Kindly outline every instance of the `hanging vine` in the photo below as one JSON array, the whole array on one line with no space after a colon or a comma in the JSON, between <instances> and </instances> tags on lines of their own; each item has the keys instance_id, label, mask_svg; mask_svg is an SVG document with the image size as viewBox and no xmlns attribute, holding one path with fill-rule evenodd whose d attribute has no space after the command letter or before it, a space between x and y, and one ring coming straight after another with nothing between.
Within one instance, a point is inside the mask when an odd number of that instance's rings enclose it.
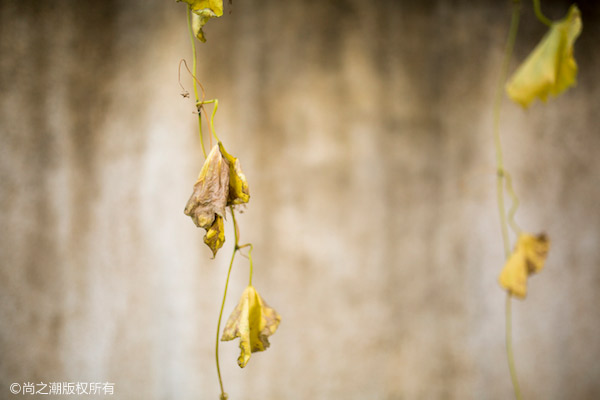
<instances>
[{"instance_id":1,"label":"hanging vine","mask_svg":"<svg viewBox=\"0 0 600 400\"><path fill-rule=\"evenodd\" d=\"M266 350L269 346L269 338L277 329L281 319L278 313L267 305L252 285L253 266L252 257L253 244L239 244L239 228L236 218L236 207L249 202L250 196L248 184L239 160L226 151L222 142L216 134L214 120L218 107L218 99L205 100L205 92L196 75L197 57L195 38L205 43L206 39L202 28L210 19L223 16L223 0L177 0L187 3L187 23L192 49L192 68L190 72L185 61L180 62L180 71L183 64L192 77L196 108L198 117L199 137L205 161L202 166L191 196L185 207L184 213L190 217L197 227L205 229L204 243L211 249L214 258L225 241L224 219L228 208L232 219L234 238L234 245L225 282L225 286L218 318L215 346L215 359L221 400L229 398L224 388L219 359L219 336L221 341L227 341L239 338L240 355L237 364L242 368L246 366L252 353ZM231 273L236 254L248 248L249 272L249 282L238 303L228 319L221 335L221 325ZM211 150L206 154L202 129L202 114L208 122L206 105L212 105L212 111L209 125ZM184 99L190 96L182 86ZM213 146L212 141L213 136L217 144Z\"/></svg>"},{"instance_id":2,"label":"hanging vine","mask_svg":"<svg viewBox=\"0 0 600 400\"><path fill-rule=\"evenodd\" d=\"M204 241L215 257L225 241L224 219L228 208L233 223L234 245L225 282L224 292L218 319L215 347L216 365L222 400L227 398L220 369L219 342L239 338L240 355L237 363L242 368L246 366L253 352L262 351L269 347L269 338L277 329L281 319L278 313L267 305L252 285L253 264L252 259L252 244L239 244L239 227L236 217L236 207L250 201L249 187L239 160L226 151L215 130L214 121L219 104L217 99L205 100L205 90L196 76L197 56L195 40L207 41L202 28L209 20L223 15L223 0L178 0L187 4L187 22L192 48L192 70L182 61L192 78L200 141L205 160L184 211L198 227L205 229ZM551 96L557 96L576 83L577 66L573 56L573 46L582 29L580 13L575 5L571 6L565 18L554 23L542 14L540 0L532 0L536 18L550 28L547 33L511 77L507 79L512 53L518 30L521 8L521 0L514 0L510 27L493 107L493 135L495 148L497 201L504 250L506 261L498 279L501 286L506 292L506 347L508 364L515 397L520 400L522 396L517 376L512 341L512 298L525 299L527 292L527 281L529 276L542 270L550 247L550 239L543 233L537 235L521 231L514 218L519 203L511 177L504 164L500 134L501 108L505 90L511 100L527 109L537 98L545 102ZM246 248L249 265L248 285L221 332L221 325L230 277L236 254ZM210 128L210 153L206 152L202 128L202 115ZM516 237L516 244L511 252L510 229ZM510 209L506 211L505 200L507 193L511 202ZM212 113L209 121L207 107L212 105ZM189 97L189 93L184 92L183 97ZM217 142L213 147L212 138Z\"/></svg>"},{"instance_id":3,"label":"hanging vine","mask_svg":"<svg viewBox=\"0 0 600 400\"><path fill-rule=\"evenodd\" d=\"M493 133L496 157L497 183L497 201L506 262L499 276L499 283L507 292L505 307L506 347L509 370L516 400L521 400L522 396L516 370L512 340L512 297L524 299L527 293L527 280L530 275L539 272L543 269L550 245L550 239L543 233L536 235L522 232L514 220L514 216L518 206L518 198L513 188L512 179L504 167L500 135L500 115L504 89L513 101L526 109L537 98L545 102L550 95L557 96L576 83L577 66L573 56L573 46L582 29L580 13L575 5L571 6L566 17L560 21L552 22L542 14L539 0L533 0L534 11L539 21L548 26L549 30L539 43L506 83L508 70L518 29L521 5L519 0L513 0L513 9L510 28L494 103L493 124ZM509 224L517 239L514 250L510 252ZM505 208L505 188L512 201L512 205L507 215Z\"/></svg>"}]
</instances>

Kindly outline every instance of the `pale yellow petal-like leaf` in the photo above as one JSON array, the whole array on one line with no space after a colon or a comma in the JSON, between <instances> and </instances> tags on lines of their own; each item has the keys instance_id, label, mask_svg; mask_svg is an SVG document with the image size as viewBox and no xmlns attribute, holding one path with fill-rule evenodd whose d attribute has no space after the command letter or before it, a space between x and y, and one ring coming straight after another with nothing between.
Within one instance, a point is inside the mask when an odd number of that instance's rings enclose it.
<instances>
[{"instance_id":1,"label":"pale yellow petal-like leaf","mask_svg":"<svg viewBox=\"0 0 600 400\"><path fill-rule=\"evenodd\" d=\"M515 249L507 261L499 277L499 282L502 287L518 298L525 298L527 291L527 279L531 274L539 272L543 269L549 248L550 242L546 235L542 234L536 236L529 234L520 234Z\"/></svg>"},{"instance_id":2,"label":"pale yellow petal-like leaf","mask_svg":"<svg viewBox=\"0 0 600 400\"><path fill-rule=\"evenodd\" d=\"M229 167L227 163L223 158L217 146L214 146L208 156L204 163L194 187L193 192L185 207L184 213L192 218L196 225L205 229L209 229L213 223L216 214L224 217L228 197L229 179Z\"/></svg>"},{"instance_id":3,"label":"pale yellow petal-like leaf","mask_svg":"<svg viewBox=\"0 0 600 400\"><path fill-rule=\"evenodd\" d=\"M201 170L197 181L194 187L193 192L185 207L184 213L192 218L196 226L203 228L207 231L203 241L211 248L214 257L225 241L224 233L223 220L229 192L229 164L222 156L219 150L218 146L214 146L205 161Z\"/></svg>"},{"instance_id":4,"label":"pale yellow petal-like leaf","mask_svg":"<svg viewBox=\"0 0 600 400\"><path fill-rule=\"evenodd\" d=\"M201 14L193 13L192 16L192 28L195 36L202 42L206 42L206 38L202 29L203 27L208 21L212 16L208 13Z\"/></svg>"},{"instance_id":5,"label":"pale yellow petal-like leaf","mask_svg":"<svg viewBox=\"0 0 600 400\"><path fill-rule=\"evenodd\" d=\"M239 160L228 153L224 148L221 142L219 142L219 147L223 157L226 159L229 164L229 192L227 205L235 205L249 202L250 197L248 184L245 176L241 169Z\"/></svg>"},{"instance_id":6,"label":"pale yellow petal-like leaf","mask_svg":"<svg viewBox=\"0 0 600 400\"><path fill-rule=\"evenodd\" d=\"M223 14L223 4L222 0L178 0L189 4L192 10L192 28L194 33L199 40L203 42L207 42L202 29L209 19L222 16Z\"/></svg>"},{"instance_id":7,"label":"pale yellow petal-like leaf","mask_svg":"<svg viewBox=\"0 0 600 400\"><path fill-rule=\"evenodd\" d=\"M576 83L577 65L573 56L573 46L576 39L580 34L582 27L580 12L576 6L572 4L566 17L558 22L553 23L548 32L541 41L508 81L505 89L512 100L526 108L538 97L545 102L549 95L556 96Z\"/></svg>"},{"instance_id":8,"label":"pale yellow petal-like leaf","mask_svg":"<svg viewBox=\"0 0 600 400\"><path fill-rule=\"evenodd\" d=\"M244 291L237 306L230 316L225 326L221 340L226 341L232 340L236 338L240 338L240 342L239 346L241 351L238 360L238 364L241 368L245 367L249 360L251 353L266 350L270 345L268 337L275 333L281 320L281 318L276 311L268 306L252 286L248 286Z\"/></svg>"},{"instance_id":9,"label":"pale yellow petal-like leaf","mask_svg":"<svg viewBox=\"0 0 600 400\"><path fill-rule=\"evenodd\" d=\"M224 231L223 217L217 215L211 227L207 231L204 237L204 241L213 252L213 258L215 257L217 252L222 246L225 240Z\"/></svg>"},{"instance_id":10,"label":"pale yellow petal-like leaf","mask_svg":"<svg viewBox=\"0 0 600 400\"><path fill-rule=\"evenodd\" d=\"M177 0L182 1L190 5L192 10L195 11L207 9L212 11L217 17L222 16L223 12L223 0Z\"/></svg>"}]
</instances>

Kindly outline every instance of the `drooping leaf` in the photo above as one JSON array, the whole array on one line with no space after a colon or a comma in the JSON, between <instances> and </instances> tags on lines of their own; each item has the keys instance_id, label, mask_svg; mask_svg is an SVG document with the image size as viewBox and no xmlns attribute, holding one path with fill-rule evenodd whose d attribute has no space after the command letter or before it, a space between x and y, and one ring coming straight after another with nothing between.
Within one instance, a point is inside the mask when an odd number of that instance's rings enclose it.
<instances>
[{"instance_id":1,"label":"drooping leaf","mask_svg":"<svg viewBox=\"0 0 600 400\"><path fill-rule=\"evenodd\" d=\"M223 12L223 0L176 0L182 2L189 4L192 10L195 11L207 9L211 10L218 17L222 16Z\"/></svg>"},{"instance_id":2,"label":"drooping leaf","mask_svg":"<svg viewBox=\"0 0 600 400\"><path fill-rule=\"evenodd\" d=\"M536 236L529 234L520 234L515 249L507 261L499 277L499 282L501 286L514 296L523 299L527 293L527 279L531 274L539 272L543 269L549 248L550 242L545 234L541 234Z\"/></svg>"},{"instance_id":3,"label":"drooping leaf","mask_svg":"<svg viewBox=\"0 0 600 400\"><path fill-rule=\"evenodd\" d=\"M214 257L225 241L224 232L223 220L229 192L229 166L226 160L222 156L219 150L218 146L214 146L208 156L204 163L194 187L193 192L184 209L184 213L192 218L196 226L203 228L207 231L203 241L211 248Z\"/></svg>"},{"instance_id":4,"label":"drooping leaf","mask_svg":"<svg viewBox=\"0 0 600 400\"><path fill-rule=\"evenodd\" d=\"M223 218L225 217L225 207L249 202L249 190L246 178L241 169L239 160L226 152L220 141L211 150L203 165L191 196L185 208L184 213L192 218L196 225L207 230L207 234L204 238L205 243L210 247L214 256L224 242Z\"/></svg>"},{"instance_id":5,"label":"drooping leaf","mask_svg":"<svg viewBox=\"0 0 600 400\"><path fill-rule=\"evenodd\" d=\"M566 17L558 22L554 22L545 36L532 52L511 77L506 87L506 91L512 100L526 108L538 97L545 102L550 94L555 96L561 93L576 83L577 65L573 56L573 46L576 39L581 33L582 26L580 12L576 5L572 5Z\"/></svg>"},{"instance_id":6,"label":"drooping leaf","mask_svg":"<svg viewBox=\"0 0 600 400\"><path fill-rule=\"evenodd\" d=\"M224 231L223 217L217 215L211 227L207 231L204 237L204 241L209 247L213 253L213 258L215 257L217 252L222 246L225 240Z\"/></svg>"},{"instance_id":7,"label":"drooping leaf","mask_svg":"<svg viewBox=\"0 0 600 400\"><path fill-rule=\"evenodd\" d=\"M197 13L192 13L192 28L195 36L202 42L206 42L206 38L202 29L202 28L214 14L212 16L210 10L209 12L205 12L201 14Z\"/></svg>"},{"instance_id":8,"label":"drooping leaf","mask_svg":"<svg viewBox=\"0 0 600 400\"><path fill-rule=\"evenodd\" d=\"M239 160L228 153L224 148L221 142L219 142L219 147L222 154L229 164L229 192L227 205L235 205L249 202L250 197L248 184L245 176L241 169Z\"/></svg>"},{"instance_id":9,"label":"drooping leaf","mask_svg":"<svg viewBox=\"0 0 600 400\"><path fill-rule=\"evenodd\" d=\"M199 40L203 42L207 42L202 29L209 19L222 16L223 14L223 4L222 0L178 0L189 4L192 10L192 28L194 33Z\"/></svg>"},{"instance_id":10,"label":"drooping leaf","mask_svg":"<svg viewBox=\"0 0 600 400\"><path fill-rule=\"evenodd\" d=\"M221 340L226 341L232 340L239 337L240 341L239 346L241 350L238 360L238 365L242 368L246 366L253 352L263 351L269 347L269 342L268 337L275 333L281 320L280 315L273 309L268 306L256 291L253 286L248 286L244 291L237 306L230 316L225 326Z\"/></svg>"},{"instance_id":11,"label":"drooping leaf","mask_svg":"<svg viewBox=\"0 0 600 400\"><path fill-rule=\"evenodd\" d=\"M188 201L184 211L186 215L190 216L196 225L205 229L209 229L213 223L216 215L225 216L225 207L227 202L229 183L229 167L227 163L223 158L217 146L214 146L211 150L203 165L196 183L195 183L192 195Z\"/></svg>"}]
</instances>

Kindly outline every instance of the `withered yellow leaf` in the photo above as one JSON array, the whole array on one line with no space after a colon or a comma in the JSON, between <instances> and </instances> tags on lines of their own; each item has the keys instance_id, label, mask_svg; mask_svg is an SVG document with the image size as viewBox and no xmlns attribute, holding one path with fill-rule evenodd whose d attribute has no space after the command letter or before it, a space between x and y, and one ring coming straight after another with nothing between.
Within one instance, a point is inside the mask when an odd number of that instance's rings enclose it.
<instances>
[{"instance_id":1,"label":"withered yellow leaf","mask_svg":"<svg viewBox=\"0 0 600 400\"><path fill-rule=\"evenodd\" d=\"M235 205L249 202L250 197L248 184L245 176L241 169L239 160L228 153L224 148L221 142L219 142L219 146L222 156L226 159L229 164L229 191L227 205Z\"/></svg>"},{"instance_id":2,"label":"withered yellow leaf","mask_svg":"<svg viewBox=\"0 0 600 400\"><path fill-rule=\"evenodd\" d=\"M205 229L209 229L213 223L216 215L225 216L225 208L227 203L229 183L229 167L227 163L223 158L217 146L213 146L207 158L204 163L194 187L193 192L185 207L184 213L192 218L196 225Z\"/></svg>"},{"instance_id":3,"label":"withered yellow leaf","mask_svg":"<svg viewBox=\"0 0 600 400\"><path fill-rule=\"evenodd\" d=\"M512 100L526 108L538 97L545 102L550 94L556 96L576 83L577 65L573 56L573 46L576 39L581 33L582 26L580 12L576 5L572 5L566 17L559 21L552 24L548 32L541 41L508 81L505 89Z\"/></svg>"},{"instance_id":4,"label":"withered yellow leaf","mask_svg":"<svg viewBox=\"0 0 600 400\"><path fill-rule=\"evenodd\" d=\"M225 240L224 231L223 217L217 215L211 227L207 231L204 237L204 243L207 244L213 253L213 258L215 257L217 252L222 246Z\"/></svg>"},{"instance_id":5,"label":"withered yellow leaf","mask_svg":"<svg viewBox=\"0 0 600 400\"><path fill-rule=\"evenodd\" d=\"M192 11L192 28L194 33L199 40L203 42L207 42L202 29L209 19L222 16L223 14L223 4L222 0L178 0L189 4Z\"/></svg>"},{"instance_id":6,"label":"withered yellow leaf","mask_svg":"<svg viewBox=\"0 0 600 400\"><path fill-rule=\"evenodd\" d=\"M226 152L221 142L213 147L204 163L194 187L193 192L184 209L184 213L192 218L196 225L207 230L204 241L211 248L214 257L225 241L223 223L225 216L225 207L249 202L249 188L238 159Z\"/></svg>"},{"instance_id":7,"label":"withered yellow leaf","mask_svg":"<svg viewBox=\"0 0 600 400\"><path fill-rule=\"evenodd\" d=\"M191 9L194 11L208 9L215 13L216 17L222 16L223 12L223 0L177 0L180 2L184 2L190 5Z\"/></svg>"},{"instance_id":8,"label":"withered yellow leaf","mask_svg":"<svg viewBox=\"0 0 600 400\"><path fill-rule=\"evenodd\" d=\"M281 320L280 315L273 309L268 306L266 302L262 299L253 286L248 286L244 291L237 306L230 316L225 326L221 340L228 341L240 337L240 342L239 346L241 350L238 360L238 365L242 368L246 366L253 352L263 351L269 347L269 342L268 337L275 333Z\"/></svg>"},{"instance_id":9,"label":"withered yellow leaf","mask_svg":"<svg viewBox=\"0 0 600 400\"><path fill-rule=\"evenodd\" d=\"M507 261L499 277L499 282L501 286L514 296L523 299L527 293L527 279L531 274L539 272L543 269L549 248L550 242L545 234L541 234L536 236L529 234L520 234L515 249Z\"/></svg>"},{"instance_id":10,"label":"withered yellow leaf","mask_svg":"<svg viewBox=\"0 0 600 400\"><path fill-rule=\"evenodd\" d=\"M192 218L196 226L203 228L207 231L203 241L211 248L214 257L225 241L224 233L223 220L229 192L229 166L226 160L222 156L219 150L218 146L214 146L208 156L204 163L194 187L193 192L184 209L184 213Z\"/></svg>"},{"instance_id":11,"label":"withered yellow leaf","mask_svg":"<svg viewBox=\"0 0 600 400\"><path fill-rule=\"evenodd\" d=\"M206 38L203 31L203 27L213 15L209 12L199 13L192 13L192 28L195 36L202 42L206 42Z\"/></svg>"}]
</instances>

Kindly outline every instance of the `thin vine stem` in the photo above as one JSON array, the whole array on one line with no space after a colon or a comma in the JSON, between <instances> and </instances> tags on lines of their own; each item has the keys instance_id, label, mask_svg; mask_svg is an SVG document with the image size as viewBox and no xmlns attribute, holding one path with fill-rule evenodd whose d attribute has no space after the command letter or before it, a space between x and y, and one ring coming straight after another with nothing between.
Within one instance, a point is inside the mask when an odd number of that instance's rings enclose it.
<instances>
[{"instance_id":1,"label":"thin vine stem","mask_svg":"<svg viewBox=\"0 0 600 400\"><path fill-rule=\"evenodd\" d=\"M201 83L198 79L192 72L189 68L185 59L180 60L178 75L179 84L183 92L181 96L188 97L189 95L183 86L181 82L180 72L182 63L190 75L193 79L194 84L199 86L202 92L202 100L197 100L196 103L197 114L203 113L207 121L209 120L206 112L206 108L202 105L214 103L213 111L211 115L210 123L209 127L212 135L219 141L218 137L214 128L214 119L216 112L218 108L218 99L204 100L205 96L205 92L204 88ZM211 138L211 148L212 146L212 136ZM200 119L198 123L201 123Z\"/></svg>"},{"instance_id":2,"label":"thin vine stem","mask_svg":"<svg viewBox=\"0 0 600 400\"><path fill-rule=\"evenodd\" d=\"M191 16L192 18L191 6L187 6L187 21L188 29L190 37L192 49L192 67L193 85L196 103L197 104L202 103L204 98L204 90L203 93L203 98L201 102L198 94L196 72L197 58L195 42L195 38L193 32L191 24ZM198 109L198 114L199 136L204 157L206 158L206 150L204 144L202 130L201 112Z\"/></svg>"},{"instance_id":3,"label":"thin vine stem","mask_svg":"<svg viewBox=\"0 0 600 400\"><path fill-rule=\"evenodd\" d=\"M234 229L234 237L235 242L229 266L224 289L223 297L219 314L217 328L215 344L215 354L217 371L221 392L221 399L227 399L227 395L224 390L224 386L220 369L219 354L219 340L221 323L228 290L229 279L236 253L240 248L238 244L239 240L239 231L234 211L233 206L230 207Z\"/></svg>"},{"instance_id":4,"label":"thin vine stem","mask_svg":"<svg viewBox=\"0 0 600 400\"><path fill-rule=\"evenodd\" d=\"M541 22L549 27L552 25L552 21L548 18L544 16L541 10L540 0L533 0L534 11L536 16L540 22Z\"/></svg>"},{"instance_id":5,"label":"thin vine stem","mask_svg":"<svg viewBox=\"0 0 600 400\"><path fill-rule=\"evenodd\" d=\"M521 5L519 0L514 0L510 27L494 103L493 124L493 133L496 157L497 183L497 201L500 220L504 251L507 259L510 255L510 241L508 231L508 224L504 201L504 180L506 177L503 161L503 157L500 134L500 117L505 83L518 29ZM512 334L511 295L507 291L506 306L506 346L508 365L515 396L516 400L521 400L522 398L517 376L512 345ZM513 207L511 210L511 219L514 214L514 195L513 199ZM513 195L512 184L511 183L510 188Z\"/></svg>"},{"instance_id":6,"label":"thin vine stem","mask_svg":"<svg viewBox=\"0 0 600 400\"><path fill-rule=\"evenodd\" d=\"M249 247L248 254L247 256L245 255L240 251L240 255L241 255L249 260L249 286L252 286L253 266L252 255L253 245L250 243L246 243L248 244L240 245L238 246L238 250L240 250L244 248Z\"/></svg>"},{"instance_id":7,"label":"thin vine stem","mask_svg":"<svg viewBox=\"0 0 600 400\"><path fill-rule=\"evenodd\" d=\"M219 343L220 329L228 288L229 280L235 256L237 249L234 247L228 270L223 296L222 302L219 314L217 328L215 346L216 367L221 391L221 399L226 399L227 395L224 390L224 386L220 369L219 356Z\"/></svg>"},{"instance_id":8,"label":"thin vine stem","mask_svg":"<svg viewBox=\"0 0 600 400\"><path fill-rule=\"evenodd\" d=\"M510 174L506 171L504 171L504 175L506 184L506 190L512 201L512 204L508 212L508 222L510 226L514 233L518 236L522 231L516 222L514 218L519 205L519 200L514 189L512 185L512 179Z\"/></svg>"},{"instance_id":9,"label":"thin vine stem","mask_svg":"<svg viewBox=\"0 0 600 400\"><path fill-rule=\"evenodd\" d=\"M203 106L205 104L213 104L213 109L210 120L210 128L212 135L219 144L220 140L218 137L214 128L214 118L218 108L218 99L211 99L213 100L208 100L199 102L198 101L196 105L198 109L203 109L205 113L205 117L208 119L206 112ZM212 138L211 140L211 147L212 145Z\"/></svg>"},{"instance_id":10,"label":"thin vine stem","mask_svg":"<svg viewBox=\"0 0 600 400\"><path fill-rule=\"evenodd\" d=\"M517 399L522 399L516 371L514 359L514 355L512 343L512 314L511 310L512 298L510 292L507 292L506 297L505 311L506 319L506 331L505 333L506 347L510 373L513 384L515 397Z\"/></svg>"},{"instance_id":11,"label":"thin vine stem","mask_svg":"<svg viewBox=\"0 0 600 400\"><path fill-rule=\"evenodd\" d=\"M504 90L504 85L507 78L508 70L518 29L520 14L520 1L513 1L513 9L510 28L499 79L494 103L493 122L493 133L496 157L497 183L497 196L498 210L500 217L502 235L505 253L506 258L510 255L510 245L504 200L504 188L503 181L505 177L502 148L500 134L500 116Z\"/></svg>"},{"instance_id":12,"label":"thin vine stem","mask_svg":"<svg viewBox=\"0 0 600 400\"><path fill-rule=\"evenodd\" d=\"M210 125L211 127L211 131L217 142L217 143L221 141L219 139L214 128L214 118L218 108L218 99L214 99L213 102L214 102L213 111L211 115ZM233 214L233 210L232 208L232 212Z\"/></svg>"},{"instance_id":13,"label":"thin vine stem","mask_svg":"<svg viewBox=\"0 0 600 400\"><path fill-rule=\"evenodd\" d=\"M249 286L252 286L253 267L252 254L253 247L250 243L249 248L248 255L250 267L249 272Z\"/></svg>"}]
</instances>

